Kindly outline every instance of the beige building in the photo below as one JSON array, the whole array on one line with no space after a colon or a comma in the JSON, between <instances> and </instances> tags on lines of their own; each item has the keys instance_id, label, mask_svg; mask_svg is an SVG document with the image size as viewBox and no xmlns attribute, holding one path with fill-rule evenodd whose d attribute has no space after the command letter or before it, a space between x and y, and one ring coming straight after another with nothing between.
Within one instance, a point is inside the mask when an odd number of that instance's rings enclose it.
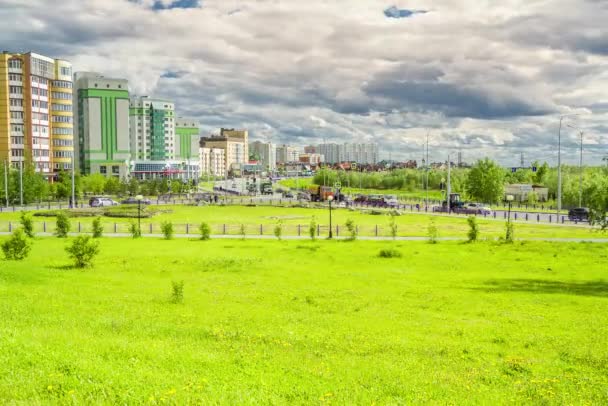
<instances>
[{"instance_id":1,"label":"beige building","mask_svg":"<svg viewBox=\"0 0 608 406\"><path fill-rule=\"evenodd\" d=\"M248 130L242 130L226 129L222 128L220 134L201 138L200 145L201 148L216 149L220 149L224 150L224 167L226 172L235 167L239 167L248 163L249 159L248 134Z\"/></svg>"},{"instance_id":2,"label":"beige building","mask_svg":"<svg viewBox=\"0 0 608 406\"><path fill-rule=\"evenodd\" d=\"M276 164L282 164L294 162L299 162L299 153L297 148L286 145L281 145L276 148Z\"/></svg>"},{"instance_id":3,"label":"beige building","mask_svg":"<svg viewBox=\"0 0 608 406\"><path fill-rule=\"evenodd\" d=\"M201 172L201 176L209 175L222 178L226 176L225 150L221 148L200 148L199 156L201 160L200 164Z\"/></svg>"}]
</instances>

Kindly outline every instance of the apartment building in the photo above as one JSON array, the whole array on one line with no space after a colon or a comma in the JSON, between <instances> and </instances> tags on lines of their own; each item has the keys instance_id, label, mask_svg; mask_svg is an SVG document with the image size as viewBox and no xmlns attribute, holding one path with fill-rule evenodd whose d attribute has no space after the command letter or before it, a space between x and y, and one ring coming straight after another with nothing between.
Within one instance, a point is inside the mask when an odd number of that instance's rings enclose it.
<instances>
[{"instance_id":1,"label":"apartment building","mask_svg":"<svg viewBox=\"0 0 608 406\"><path fill-rule=\"evenodd\" d=\"M238 169L249 162L248 130L239 130L222 128L219 135L212 135L209 137L204 137L200 139L200 148L219 149L224 150L224 164L226 173L233 169Z\"/></svg>"},{"instance_id":2,"label":"apartment building","mask_svg":"<svg viewBox=\"0 0 608 406\"><path fill-rule=\"evenodd\" d=\"M192 159L198 161L199 157L200 132L198 120L190 118L177 117L175 120L175 135L176 139L175 146L175 160L188 160Z\"/></svg>"},{"instance_id":3,"label":"apartment building","mask_svg":"<svg viewBox=\"0 0 608 406\"><path fill-rule=\"evenodd\" d=\"M282 164L294 162L299 162L299 153L297 148L284 144L276 147L276 164Z\"/></svg>"},{"instance_id":4,"label":"apartment building","mask_svg":"<svg viewBox=\"0 0 608 406\"><path fill-rule=\"evenodd\" d=\"M376 164L378 161L378 148L377 144L358 144L350 143L338 144L332 143L330 144L322 144L317 146L316 149L318 153L324 156L325 162L329 163L354 162L362 164Z\"/></svg>"},{"instance_id":5,"label":"apartment building","mask_svg":"<svg viewBox=\"0 0 608 406\"><path fill-rule=\"evenodd\" d=\"M276 169L276 147L271 143L267 143L256 141L249 144L249 153L257 155L259 158L260 163L262 167L268 170L272 170Z\"/></svg>"},{"instance_id":6,"label":"apartment building","mask_svg":"<svg viewBox=\"0 0 608 406\"><path fill-rule=\"evenodd\" d=\"M222 148L200 148L199 150L201 174L203 176L208 175L222 178L226 176L225 150Z\"/></svg>"},{"instance_id":7,"label":"apartment building","mask_svg":"<svg viewBox=\"0 0 608 406\"><path fill-rule=\"evenodd\" d=\"M171 161L175 159L176 142L175 137L175 124L174 103L166 100L149 98L148 96L130 97L130 110L129 114L130 122L130 147L132 160L143 161Z\"/></svg>"}]
</instances>

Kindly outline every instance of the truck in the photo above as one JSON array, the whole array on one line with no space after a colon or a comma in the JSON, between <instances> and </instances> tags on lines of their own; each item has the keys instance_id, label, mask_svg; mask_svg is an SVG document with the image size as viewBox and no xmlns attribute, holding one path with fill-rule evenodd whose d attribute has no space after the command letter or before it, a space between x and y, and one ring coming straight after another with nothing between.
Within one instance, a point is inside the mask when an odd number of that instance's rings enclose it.
<instances>
[{"instance_id":1,"label":"truck","mask_svg":"<svg viewBox=\"0 0 608 406\"><path fill-rule=\"evenodd\" d=\"M448 209L448 205L446 201L443 201L441 206L435 207L433 211L440 212L455 212L457 213L463 211L466 202L461 201L460 193L451 193L449 196L449 211Z\"/></svg>"},{"instance_id":2,"label":"truck","mask_svg":"<svg viewBox=\"0 0 608 406\"><path fill-rule=\"evenodd\" d=\"M260 186L261 193L264 195L272 195L273 193L273 189L272 182L262 182Z\"/></svg>"},{"instance_id":3,"label":"truck","mask_svg":"<svg viewBox=\"0 0 608 406\"><path fill-rule=\"evenodd\" d=\"M309 185L308 190L311 202L322 202L327 200L329 196L334 196L334 193L331 187L327 186L313 185Z\"/></svg>"}]
</instances>

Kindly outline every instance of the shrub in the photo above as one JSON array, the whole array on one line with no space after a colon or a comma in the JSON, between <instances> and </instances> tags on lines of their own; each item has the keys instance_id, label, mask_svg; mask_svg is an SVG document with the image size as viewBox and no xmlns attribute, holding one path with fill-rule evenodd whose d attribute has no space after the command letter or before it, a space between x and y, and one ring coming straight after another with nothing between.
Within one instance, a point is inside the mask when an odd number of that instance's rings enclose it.
<instances>
[{"instance_id":1,"label":"shrub","mask_svg":"<svg viewBox=\"0 0 608 406\"><path fill-rule=\"evenodd\" d=\"M394 249L383 249L379 252L378 256L382 258L398 258L402 257L402 253Z\"/></svg>"},{"instance_id":2,"label":"shrub","mask_svg":"<svg viewBox=\"0 0 608 406\"><path fill-rule=\"evenodd\" d=\"M211 231L210 225L204 222L199 226L200 238L202 240L208 240L210 239Z\"/></svg>"},{"instance_id":3,"label":"shrub","mask_svg":"<svg viewBox=\"0 0 608 406\"><path fill-rule=\"evenodd\" d=\"M66 213L62 211L58 211L56 219L56 226L55 235L59 238L66 238L71 228L71 224L69 219Z\"/></svg>"},{"instance_id":4,"label":"shrub","mask_svg":"<svg viewBox=\"0 0 608 406\"><path fill-rule=\"evenodd\" d=\"M171 302L176 304L178 303L182 303L183 301L184 280L180 281L172 281L172 287Z\"/></svg>"},{"instance_id":5,"label":"shrub","mask_svg":"<svg viewBox=\"0 0 608 406\"><path fill-rule=\"evenodd\" d=\"M392 238L395 239L396 239L397 235L397 231L396 214L393 212L391 212L390 215L389 226L389 230Z\"/></svg>"},{"instance_id":6,"label":"shrub","mask_svg":"<svg viewBox=\"0 0 608 406\"><path fill-rule=\"evenodd\" d=\"M352 241L356 240L357 236L357 228L355 222L351 219L347 219L346 223L345 224L349 234L349 238L348 239Z\"/></svg>"},{"instance_id":7,"label":"shrub","mask_svg":"<svg viewBox=\"0 0 608 406\"><path fill-rule=\"evenodd\" d=\"M240 227L240 234L243 240L244 239L246 238L246 226L243 224L241 224Z\"/></svg>"},{"instance_id":8,"label":"shrub","mask_svg":"<svg viewBox=\"0 0 608 406\"><path fill-rule=\"evenodd\" d=\"M135 239L137 238L141 238L142 234L141 235L141 230L137 222L133 221L131 221L129 225L129 233L133 236L131 237Z\"/></svg>"},{"instance_id":9,"label":"shrub","mask_svg":"<svg viewBox=\"0 0 608 406\"><path fill-rule=\"evenodd\" d=\"M23 229L19 228L15 229L10 237L2 243L2 249L6 260L22 260L27 257L31 249L31 242L27 238L25 233Z\"/></svg>"},{"instance_id":10,"label":"shrub","mask_svg":"<svg viewBox=\"0 0 608 406\"><path fill-rule=\"evenodd\" d=\"M514 223L509 221L506 224L506 232L505 241L508 243L513 243L514 241Z\"/></svg>"},{"instance_id":11,"label":"shrub","mask_svg":"<svg viewBox=\"0 0 608 406\"><path fill-rule=\"evenodd\" d=\"M35 237L33 221L31 214L27 212L23 211L22 210L20 217L20 222L22 226L23 230L27 237L33 238Z\"/></svg>"},{"instance_id":12,"label":"shrub","mask_svg":"<svg viewBox=\"0 0 608 406\"><path fill-rule=\"evenodd\" d=\"M469 216L467 220L467 222L469 226L469 230L467 234L469 243L470 242L474 242L478 240L479 236L479 226L477 222L477 218L474 216Z\"/></svg>"},{"instance_id":13,"label":"shrub","mask_svg":"<svg viewBox=\"0 0 608 406\"><path fill-rule=\"evenodd\" d=\"M316 238L317 229L317 225L315 216L314 215L311 219L309 226L309 235L312 241L313 239L313 242Z\"/></svg>"},{"instance_id":14,"label":"shrub","mask_svg":"<svg viewBox=\"0 0 608 406\"><path fill-rule=\"evenodd\" d=\"M283 223L280 219L275 226L274 229L274 233L275 237L279 240L281 240L282 236L283 227Z\"/></svg>"},{"instance_id":15,"label":"shrub","mask_svg":"<svg viewBox=\"0 0 608 406\"><path fill-rule=\"evenodd\" d=\"M98 238L102 237L103 233L103 226L101 222L101 218L100 217L96 217L92 222L92 226L93 238Z\"/></svg>"},{"instance_id":16,"label":"shrub","mask_svg":"<svg viewBox=\"0 0 608 406\"><path fill-rule=\"evenodd\" d=\"M99 253L99 242L94 240L89 235L82 235L77 237L73 240L72 244L66 247L66 250L71 258L74 260L74 263L77 268L84 268L90 266L94 257Z\"/></svg>"},{"instance_id":17,"label":"shrub","mask_svg":"<svg viewBox=\"0 0 608 406\"><path fill-rule=\"evenodd\" d=\"M165 221L161 223L161 230L165 239L167 240L171 240L173 238L174 234L174 230L173 223L169 221Z\"/></svg>"},{"instance_id":18,"label":"shrub","mask_svg":"<svg viewBox=\"0 0 608 406\"><path fill-rule=\"evenodd\" d=\"M438 243L438 235L439 237L438 229L435 223L435 219L431 219L427 229L427 234L429 239L429 243L434 244Z\"/></svg>"}]
</instances>

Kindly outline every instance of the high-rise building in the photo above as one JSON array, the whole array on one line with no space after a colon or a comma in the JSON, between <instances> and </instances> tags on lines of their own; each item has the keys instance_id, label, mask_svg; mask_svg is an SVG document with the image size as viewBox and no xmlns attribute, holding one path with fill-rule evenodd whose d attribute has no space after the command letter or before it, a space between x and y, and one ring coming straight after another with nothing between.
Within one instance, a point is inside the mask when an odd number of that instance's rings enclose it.
<instances>
[{"instance_id":1,"label":"high-rise building","mask_svg":"<svg viewBox=\"0 0 608 406\"><path fill-rule=\"evenodd\" d=\"M199 151L200 137L199 122L194 119L179 117L175 119L175 136L176 140L175 145L175 160L188 160L190 159L199 160Z\"/></svg>"},{"instance_id":2,"label":"high-rise building","mask_svg":"<svg viewBox=\"0 0 608 406\"><path fill-rule=\"evenodd\" d=\"M276 160L277 164L282 164L294 162L299 162L299 153L297 148L284 144L276 147Z\"/></svg>"},{"instance_id":3,"label":"high-rise building","mask_svg":"<svg viewBox=\"0 0 608 406\"><path fill-rule=\"evenodd\" d=\"M71 170L73 149L72 73L71 64L67 61L51 58L31 52L23 54L4 52L0 56L0 160L7 161L12 167L19 167L26 159L34 164L36 170L50 178L55 171Z\"/></svg>"},{"instance_id":4,"label":"high-rise building","mask_svg":"<svg viewBox=\"0 0 608 406\"><path fill-rule=\"evenodd\" d=\"M169 101L149 98L145 96L130 98L130 136L132 159L139 161L157 161L174 160L175 156L175 136L174 103Z\"/></svg>"},{"instance_id":5,"label":"high-rise building","mask_svg":"<svg viewBox=\"0 0 608 406\"><path fill-rule=\"evenodd\" d=\"M204 137L200 139L200 148L220 149L224 149L224 162L227 174L231 169L236 169L248 163L249 157L248 134L248 130L242 130L226 129L222 128L219 135L212 135L209 137Z\"/></svg>"},{"instance_id":6,"label":"high-rise building","mask_svg":"<svg viewBox=\"0 0 608 406\"><path fill-rule=\"evenodd\" d=\"M129 169L129 161L131 157L131 147L129 129L129 103L128 82L124 79L106 78L98 73L88 72L77 72L74 76L74 127L77 135L76 152L76 162L81 173L86 175L96 173L123 178L127 176Z\"/></svg>"},{"instance_id":7,"label":"high-rise building","mask_svg":"<svg viewBox=\"0 0 608 406\"><path fill-rule=\"evenodd\" d=\"M258 154L261 165L266 169L273 170L276 168L276 150L275 146L271 143L265 143L258 141L249 144L249 152L253 154Z\"/></svg>"},{"instance_id":8,"label":"high-rise building","mask_svg":"<svg viewBox=\"0 0 608 406\"><path fill-rule=\"evenodd\" d=\"M354 162L362 164L374 164L378 162L378 148L376 144L358 144L347 143L343 144L322 144L317 146L317 152L325 156L325 162L329 163Z\"/></svg>"},{"instance_id":9,"label":"high-rise building","mask_svg":"<svg viewBox=\"0 0 608 406\"><path fill-rule=\"evenodd\" d=\"M226 174L225 154L225 150L221 148L200 148L200 162L201 174L203 177L206 175L223 178Z\"/></svg>"}]
</instances>

